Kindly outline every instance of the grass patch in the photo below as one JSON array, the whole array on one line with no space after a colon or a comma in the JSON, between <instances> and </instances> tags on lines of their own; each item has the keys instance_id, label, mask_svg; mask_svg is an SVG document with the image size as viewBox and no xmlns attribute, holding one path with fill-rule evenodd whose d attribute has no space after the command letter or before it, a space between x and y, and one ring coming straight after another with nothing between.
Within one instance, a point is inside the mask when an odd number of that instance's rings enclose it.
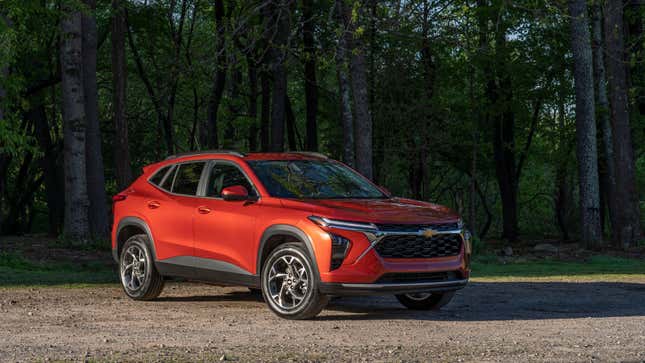
<instances>
[{"instance_id":1,"label":"grass patch","mask_svg":"<svg viewBox=\"0 0 645 363\"><path fill-rule=\"evenodd\" d=\"M71 287L91 284L108 283L117 282L117 276L112 267L102 263L94 262L80 263L76 264L70 263L41 263L28 260L18 254L12 253L0 253L0 286L30 286L65 285Z\"/></svg>"},{"instance_id":2,"label":"grass patch","mask_svg":"<svg viewBox=\"0 0 645 363\"><path fill-rule=\"evenodd\" d=\"M496 256L480 256L474 259L472 267L472 276L475 280L479 278L486 279L509 280L521 278L555 278L604 279L616 278L622 280L633 278L645 279L645 261L643 260L598 255L591 257L586 262L573 262L550 259L539 261L510 261L502 264Z\"/></svg>"}]
</instances>

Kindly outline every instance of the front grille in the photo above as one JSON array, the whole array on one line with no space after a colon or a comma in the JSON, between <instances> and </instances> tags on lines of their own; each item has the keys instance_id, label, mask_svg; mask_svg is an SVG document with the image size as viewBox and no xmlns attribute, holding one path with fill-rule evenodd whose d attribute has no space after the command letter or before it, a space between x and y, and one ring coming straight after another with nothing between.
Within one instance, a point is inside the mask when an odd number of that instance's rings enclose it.
<instances>
[{"instance_id":1,"label":"front grille","mask_svg":"<svg viewBox=\"0 0 645 363\"><path fill-rule=\"evenodd\" d=\"M458 230L458 223L436 223L434 224L377 224L377 226L380 231L393 232L415 232L428 229L433 229L433 230L442 232L449 231Z\"/></svg>"},{"instance_id":2,"label":"front grille","mask_svg":"<svg viewBox=\"0 0 645 363\"><path fill-rule=\"evenodd\" d=\"M455 272L440 272L422 273L416 272L414 273L387 273L381 276L375 283L413 283L436 282L456 280L461 276Z\"/></svg>"},{"instance_id":3,"label":"front grille","mask_svg":"<svg viewBox=\"0 0 645 363\"><path fill-rule=\"evenodd\" d=\"M385 237L374 247L380 256L386 258L430 258L454 256L458 255L461 249L462 240L460 235L456 234L440 234L429 238L417 235L394 235Z\"/></svg>"}]
</instances>

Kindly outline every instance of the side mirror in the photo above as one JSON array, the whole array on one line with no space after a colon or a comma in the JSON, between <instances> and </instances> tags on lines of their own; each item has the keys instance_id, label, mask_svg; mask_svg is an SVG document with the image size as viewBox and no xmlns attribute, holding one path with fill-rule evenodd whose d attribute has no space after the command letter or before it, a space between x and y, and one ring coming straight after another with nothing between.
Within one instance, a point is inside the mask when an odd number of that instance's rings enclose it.
<instances>
[{"instance_id":1,"label":"side mirror","mask_svg":"<svg viewBox=\"0 0 645 363\"><path fill-rule=\"evenodd\" d=\"M392 197L392 194L386 187L378 185L379 189L389 197Z\"/></svg>"},{"instance_id":2,"label":"side mirror","mask_svg":"<svg viewBox=\"0 0 645 363\"><path fill-rule=\"evenodd\" d=\"M235 185L222 189L221 194L222 198L227 201L242 201L247 200L249 196L247 189L243 186L239 185Z\"/></svg>"}]
</instances>

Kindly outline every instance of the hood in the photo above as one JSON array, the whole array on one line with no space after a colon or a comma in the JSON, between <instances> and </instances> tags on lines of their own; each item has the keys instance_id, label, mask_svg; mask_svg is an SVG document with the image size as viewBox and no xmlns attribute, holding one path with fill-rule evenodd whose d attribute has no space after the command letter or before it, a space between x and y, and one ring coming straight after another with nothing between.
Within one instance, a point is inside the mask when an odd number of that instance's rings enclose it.
<instances>
[{"instance_id":1,"label":"hood","mask_svg":"<svg viewBox=\"0 0 645 363\"><path fill-rule=\"evenodd\" d=\"M318 215L330 218L351 221L381 223L419 224L440 223L450 223L458 220L459 216L447 207L435 204L402 198L391 198L389 199L334 199L322 200L314 199L290 200L284 199L282 203L284 207L300 209L308 211L314 215Z\"/></svg>"}]
</instances>

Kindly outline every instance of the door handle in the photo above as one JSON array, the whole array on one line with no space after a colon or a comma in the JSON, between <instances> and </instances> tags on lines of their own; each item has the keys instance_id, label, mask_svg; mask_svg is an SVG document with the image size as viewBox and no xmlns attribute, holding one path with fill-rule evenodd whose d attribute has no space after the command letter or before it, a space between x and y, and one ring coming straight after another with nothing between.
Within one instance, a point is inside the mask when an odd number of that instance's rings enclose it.
<instances>
[{"instance_id":1,"label":"door handle","mask_svg":"<svg viewBox=\"0 0 645 363\"><path fill-rule=\"evenodd\" d=\"M198 213L203 214L207 214L211 212L211 209L207 207L203 206L201 206L197 208Z\"/></svg>"},{"instance_id":2,"label":"door handle","mask_svg":"<svg viewBox=\"0 0 645 363\"><path fill-rule=\"evenodd\" d=\"M160 207L162 205L157 201L149 201L148 204L148 208L152 209L156 209Z\"/></svg>"}]
</instances>

